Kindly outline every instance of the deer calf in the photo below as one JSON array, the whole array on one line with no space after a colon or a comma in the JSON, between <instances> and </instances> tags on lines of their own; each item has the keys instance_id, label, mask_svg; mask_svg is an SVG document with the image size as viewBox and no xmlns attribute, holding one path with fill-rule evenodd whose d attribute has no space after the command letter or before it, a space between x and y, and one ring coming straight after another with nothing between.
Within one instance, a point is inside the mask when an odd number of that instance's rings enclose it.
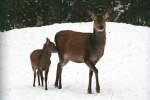
<instances>
[{"instance_id":1,"label":"deer calf","mask_svg":"<svg viewBox=\"0 0 150 100\"><path fill-rule=\"evenodd\" d=\"M51 55L51 52L54 51L55 47L54 43L53 43L47 38L46 37L46 42L43 46L43 49L38 49L33 51L30 56L31 63L34 74L33 86L35 87L36 73L38 76L38 85L40 85L40 78L41 76L42 87L43 85L43 71L45 71L45 90L47 90L47 80L49 69L49 67L51 63L50 59Z\"/></svg>"}]
</instances>

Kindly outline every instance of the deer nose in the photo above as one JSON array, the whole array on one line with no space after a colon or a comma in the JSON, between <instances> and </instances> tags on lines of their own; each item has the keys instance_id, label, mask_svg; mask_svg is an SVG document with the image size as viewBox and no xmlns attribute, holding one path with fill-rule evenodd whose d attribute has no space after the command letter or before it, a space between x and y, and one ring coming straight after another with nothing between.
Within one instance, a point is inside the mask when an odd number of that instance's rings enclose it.
<instances>
[{"instance_id":1,"label":"deer nose","mask_svg":"<svg viewBox=\"0 0 150 100\"><path fill-rule=\"evenodd\" d=\"M99 26L100 30L101 29L105 28L103 26Z\"/></svg>"}]
</instances>

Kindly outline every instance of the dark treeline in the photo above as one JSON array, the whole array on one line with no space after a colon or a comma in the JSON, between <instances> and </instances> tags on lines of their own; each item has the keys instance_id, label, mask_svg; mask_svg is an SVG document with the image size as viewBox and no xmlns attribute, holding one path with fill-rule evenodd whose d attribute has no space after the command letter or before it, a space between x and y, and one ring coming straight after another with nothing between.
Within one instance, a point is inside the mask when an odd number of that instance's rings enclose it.
<instances>
[{"instance_id":1,"label":"dark treeline","mask_svg":"<svg viewBox=\"0 0 150 100\"><path fill-rule=\"evenodd\" d=\"M36 26L49 25L55 23L69 22L73 22L90 21L91 12L92 13L101 13L105 12L108 8L112 9L109 19L109 21L119 22L123 22L138 25L150 26L150 0L4 0L0 1L0 29L1 31L8 30L16 28L31 27Z\"/></svg>"}]
</instances>

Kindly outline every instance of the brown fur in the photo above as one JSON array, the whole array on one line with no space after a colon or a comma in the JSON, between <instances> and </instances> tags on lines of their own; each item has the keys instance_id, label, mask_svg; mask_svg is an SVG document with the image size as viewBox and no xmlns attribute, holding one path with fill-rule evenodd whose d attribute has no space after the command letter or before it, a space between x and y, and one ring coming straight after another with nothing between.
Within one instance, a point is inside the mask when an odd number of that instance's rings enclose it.
<instances>
[{"instance_id":1,"label":"brown fur","mask_svg":"<svg viewBox=\"0 0 150 100\"><path fill-rule=\"evenodd\" d=\"M91 84L93 72L95 73L96 79L96 91L99 92L100 92L100 87L98 79L98 70L95 66L95 65L102 56L103 56L105 44L106 38L105 25L106 17L103 15L92 16L94 23L94 32L92 33L86 33L78 32L67 30L61 31L57 33L55 37L56 47L58 51L59 59L60 60L57 67L57 72L56 77L55 86L59 88L59 89L62 88L61 79L61 74L63 67L69 60L80 63L86 63L90 69L89 76L89 80L88 93L91 93Z\"/></svg>"},{"instance_id":2,"label":"brown fur","mask_svg":"<svg viewBox=\"0 0 150 100\"><path fill-rule=\"evenodd\" d=\"M38 49L33 51L30 56L32 68L34 73L34 77L33 86L35 86L36 75L36 71L37 71L38 79L38 83L40 86L40 78L41 76L42 87L43 85L43 71L45 71L45 90L47 90L47 79L48 75L49 67L51 63L50 59L51 55L51 52L54 51L55 47L54 43L50 42L50 41L47 37L46 42L43 47L43 49Z\"/></svg>"}]
</instances>

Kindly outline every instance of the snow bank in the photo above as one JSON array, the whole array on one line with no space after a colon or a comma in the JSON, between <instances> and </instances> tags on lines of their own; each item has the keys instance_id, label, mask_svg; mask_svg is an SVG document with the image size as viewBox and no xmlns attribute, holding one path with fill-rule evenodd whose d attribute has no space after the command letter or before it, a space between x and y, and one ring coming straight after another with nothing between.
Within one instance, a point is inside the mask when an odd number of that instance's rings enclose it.
<instances>
[{"instance_id":1,"label":"snow bank","mask_svg":"<svg viewBox=\"0 0 150 100\"><path fill-rule=\"evenodd\" d=\"M54 87L54 84L58 59L57 53L52 55L51 59L52 61L50 68L48 79L48 91L45 91L44 88L37 86L32 88L33 79L33 75L29 58L30 54L34 49L41 48L47 37L52 41L54 41L54 36L58 31L67 29L84 32L92 32L92 22L85 23L76 23L56 24L48 26L28 28L10 30L10 31L0 33L0 52L1 50L0 57L1 58L0 65L1 63L0 70L1 75L0 90L0 100L37 100L53 99L54 100L71 100L69 99L76 100L123 100L149 100L150 96L149 84L150 82L150 59L149 55L150 47L150 28L148 27L136 26L128 24L119 23L107 22L107 41L104 55L102 59L96 65L99 70L99 75L101 87L101 93L96 95L95 90L95 78L93 75L93 94L87 94L88 78L88 74L89 68L84 64L80 64L69 62L64 68L62 75L62 81L63 89L59 90Z\"/></svg>"}]
</instances>

